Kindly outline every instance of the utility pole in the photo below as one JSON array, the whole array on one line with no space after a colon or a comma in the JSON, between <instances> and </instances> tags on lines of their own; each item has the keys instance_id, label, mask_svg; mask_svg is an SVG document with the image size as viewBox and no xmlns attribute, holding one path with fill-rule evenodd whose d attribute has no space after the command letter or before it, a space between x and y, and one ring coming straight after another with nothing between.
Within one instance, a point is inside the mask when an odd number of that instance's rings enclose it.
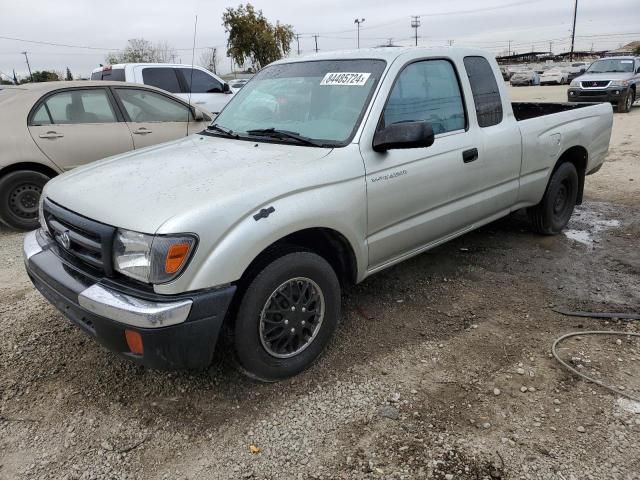
<instances>
[{"instance_id":1,"label":"utility pole","mask_svg":"<svg viewBox=\"0 0 640 480\"><path fill-rule=\"evenodd\" d=\"M25 57L28 68L29 73L31 82L33 83L33 78L29 62L28 57L28 52L26 51L22 52L21 52Z\"/></svg>"},{"instance_id":2,"label":"utility pole","mask_svg":"<svg viewBox=\"0 0 640 480\"><path fill-rule=\"evenodd\" d=\"M448 44L449 46L453 46L454 40L448 40Z\"/></svg>"},{"instance_id":3,"label":"utility pole","mask_svg":"<svg viewBox=\"0 0 640 480\"><path fill-rule=\"evenodd\" d=\"M361 23L363 23L365 22L365 18L359 19L356 18L354 21L355 24L357 24L357 48L360 49L360 37L359 35Z\"/></svg>"},{"instance_id":4,"label":"utility pole","mask_svg":"<svg viewBox=\"0 0 640 480\"><path fill-rule=\"evenodd\" d=\"M318 50L318 39L319 35L318 34L314 34L316 35L313 35L315 42L315 51L317 54Z\"/></svg>"},{"instance_id":5,"label":"utility pole","mask_svg":"<svg viewBox=\"0 0 640 480\"><path fill-rule=\"evenodd\" d=\"M419 45L418 44L418 27L420 27L420 16L412 16L411 19L411 27L414 28L415 32L415 46Z\"/></svg>"},{"instance_id":6,"label":"utility pole","mask_svg":"<svg viewBox=\"0 0 640 480\"><path fill-rule=\"evenodd\" d=\"M572 33L571 46L570 57L570 61L573 61L574 49L575 34L576 24L577 14L578 4L578 0L575 0L574 12L573 25Z\"/></svg>"},{"instance_id":7,"label":"utility pole","mask_svg":"<svg viewBox=\"0 0 640 480\"><path fill-rule=\"evenodd\" d=\"M508 45L508 56L511 56L511 46L512 40L509 40L508 43L509 47Z\"/></svg>"},{"instance_id":8,"label":"utility pole","mask_svg":"<svg viewBox=\"0 0 640 480\"><path fill-rule=\"evenodd\" d=\"M553 52L552 50L553 46L553 42L549 42L549 50L550 56L553 56Z\"/></svg>"},{"instance_id":9,"label":"utility pole","mask_svg":"<svg viewBox=\"0 0 640 480\"><path fill-rule=\"evenodd\" d=\"M300 34L296 34L295 37L296 37L297 45L297 55L300 55L300 45L299 41L300 37Z\"/></svg>"}]
</instances>

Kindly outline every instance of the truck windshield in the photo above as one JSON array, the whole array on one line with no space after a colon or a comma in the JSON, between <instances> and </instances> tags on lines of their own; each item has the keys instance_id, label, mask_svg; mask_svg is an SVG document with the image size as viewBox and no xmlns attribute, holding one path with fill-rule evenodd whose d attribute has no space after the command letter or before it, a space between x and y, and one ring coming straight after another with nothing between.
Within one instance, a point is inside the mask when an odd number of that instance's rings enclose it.
<instances>
[{"instance_id":1,"label":"truck windshield","mask_svg":"<svg viewBox=\"0 0 640 480\"><path fill-rule=\"evenodd\" d=\"M269 66L261 71L239 91L215 120L215 125L242 137L263 137L260 131L272 130L293 133L311 140L322 146L342 146L350 141L362 118L364 111L385 68L384 60L356 60L308 61ZM269 141L296 142L290 135L274 135L268 135Z\"/></svg>"},{"instance_id":2,"label":"truck windshield","mask_svg":"<svg viewBox=\"0 0 640 480\"><path fill-rule=\"evenodd\" d=\"M634 61L631 59L606 59L594 62L587 71L587 73L611 73L609 72L625 73L629 72L630 73L634 71Z\"/></svg>"}]
</instances>

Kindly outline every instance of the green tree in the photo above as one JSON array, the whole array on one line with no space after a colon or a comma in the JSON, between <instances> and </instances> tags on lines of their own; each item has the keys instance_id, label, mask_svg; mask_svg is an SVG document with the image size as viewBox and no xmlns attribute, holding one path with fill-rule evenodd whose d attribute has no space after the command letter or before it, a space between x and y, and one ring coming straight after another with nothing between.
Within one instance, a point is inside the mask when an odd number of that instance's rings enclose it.
<instances>
[{"instance_id":1,"label":"green tree","mask_svg":"<svg viewBox=\"0 0 640 480\"><path fill-rule=\"evenodd\" d=\"M32 75L33 77L33 82L43 82L56 81L61 80L59 74L53 71L48 71L44 70L42 71L34 71ZM28 83L31 79L28 77L21 81L21 83Z\"/></svg>"},{"instance_id":2,"label":"green tree","mask_svg":"<svg viewBox=\"0 0 640 480\"><path fill-rule=\"evenodd\" d=\"M236 9L229 7L223 14L223 25L228 35L227 54L239 65L244 65L247 60L258 70L272 62L278 60L289 53L291 43L294 37L294 32L291 25L285 25L278 22L274 25L265 18L261 10L257 12L251 4L247 3L246 7L242 4Z\"/></svg>"},{"instance_id":3,"label":"green tree","mask_svg":"<svg viewBox=\"0 0 640 480\"><path fill-rule=\"evenodd\" d=\"M634 50L634 54L639 55L640 55L640 45L639 45L637 46L636 46Z\"/></svg>"},{"instance_id":4,"label":"green tree","mask_svg":"<svg viewBox=\"0 0 640 480\"><path fill-rule=\"evenodd\" d=\"M67 81L71 81L73 80L73 76L68 66L66 69L66 73L65 80Z\"/></svg>"}]
</instances>

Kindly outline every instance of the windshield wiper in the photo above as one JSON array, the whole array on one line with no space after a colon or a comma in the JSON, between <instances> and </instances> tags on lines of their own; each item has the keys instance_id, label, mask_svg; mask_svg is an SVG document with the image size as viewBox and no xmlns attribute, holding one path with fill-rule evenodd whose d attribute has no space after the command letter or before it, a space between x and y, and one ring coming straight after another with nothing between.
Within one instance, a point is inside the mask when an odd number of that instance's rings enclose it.
<instances>
[{"instance_id":1,"label":"windshield wiper","mask_svg":"<svg viewBox=\"0 0 640 480\"><path fill-rule=\"evenodd\" d=\"M275 138L280 139L290 139L298 141L298 142L317 147L324 147L325 145L307 137L303 136L296 132L294 132L272 128L266 128L264 129L253 129L246 132L248 135L255 136L259 136Z\"/></svg>"},{"instance_id":2,"label":"windshield wiper","mask_svg":"<svg viewBox=\"0 0 640 480\"><path fill-rule=\"evenodd\" d=\"M239 138L239 135L235 133L230 129L225 128L220 126L219 125L214 123L214 124L208 126L206 130L213 130L224 134L227 136L234 138Z\"/></svg>"}]
</instances>

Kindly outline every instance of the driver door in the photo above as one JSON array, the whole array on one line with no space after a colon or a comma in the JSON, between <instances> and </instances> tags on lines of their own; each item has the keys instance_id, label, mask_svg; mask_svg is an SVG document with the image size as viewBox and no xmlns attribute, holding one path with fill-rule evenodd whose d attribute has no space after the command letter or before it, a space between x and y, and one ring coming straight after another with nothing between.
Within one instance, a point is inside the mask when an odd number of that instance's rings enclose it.
<instances>
[{"instance_id":1,"label":"driver door","mask_svg":"<svg viewBox=\"0 0 640 480\"><path fill-rule=\"evenodd\" d=\"M368 226L369 268L375 269L463 230L475 221L474 206L468 200L477 189L475 165L482 156L482 148L475 129L469 129L461 87L453 63L445 59L426 59L412 62L405 66L396 78L379 121L378 129L394 123L425 120L432 125L435 135L435 143L427 148L398 149L380 153L373 150L371 139L364 139L360 145L365 164L368 205Z\"/></svg>"},{"instance_id":2,"label":"driver door","mask_svg":"<svg viewBox=\"0 0 640 480\"><path fill-rule=\"evenodd\" d=\"M115 87L114 91L123 108L129 128L133 137L135 149L146 147L182 138L188 134L195 133L204 129L203 122L196 122L191 112L187 106L178 101L156 92L138 88L125 88Z\"/></svg>"}]
</instances>

